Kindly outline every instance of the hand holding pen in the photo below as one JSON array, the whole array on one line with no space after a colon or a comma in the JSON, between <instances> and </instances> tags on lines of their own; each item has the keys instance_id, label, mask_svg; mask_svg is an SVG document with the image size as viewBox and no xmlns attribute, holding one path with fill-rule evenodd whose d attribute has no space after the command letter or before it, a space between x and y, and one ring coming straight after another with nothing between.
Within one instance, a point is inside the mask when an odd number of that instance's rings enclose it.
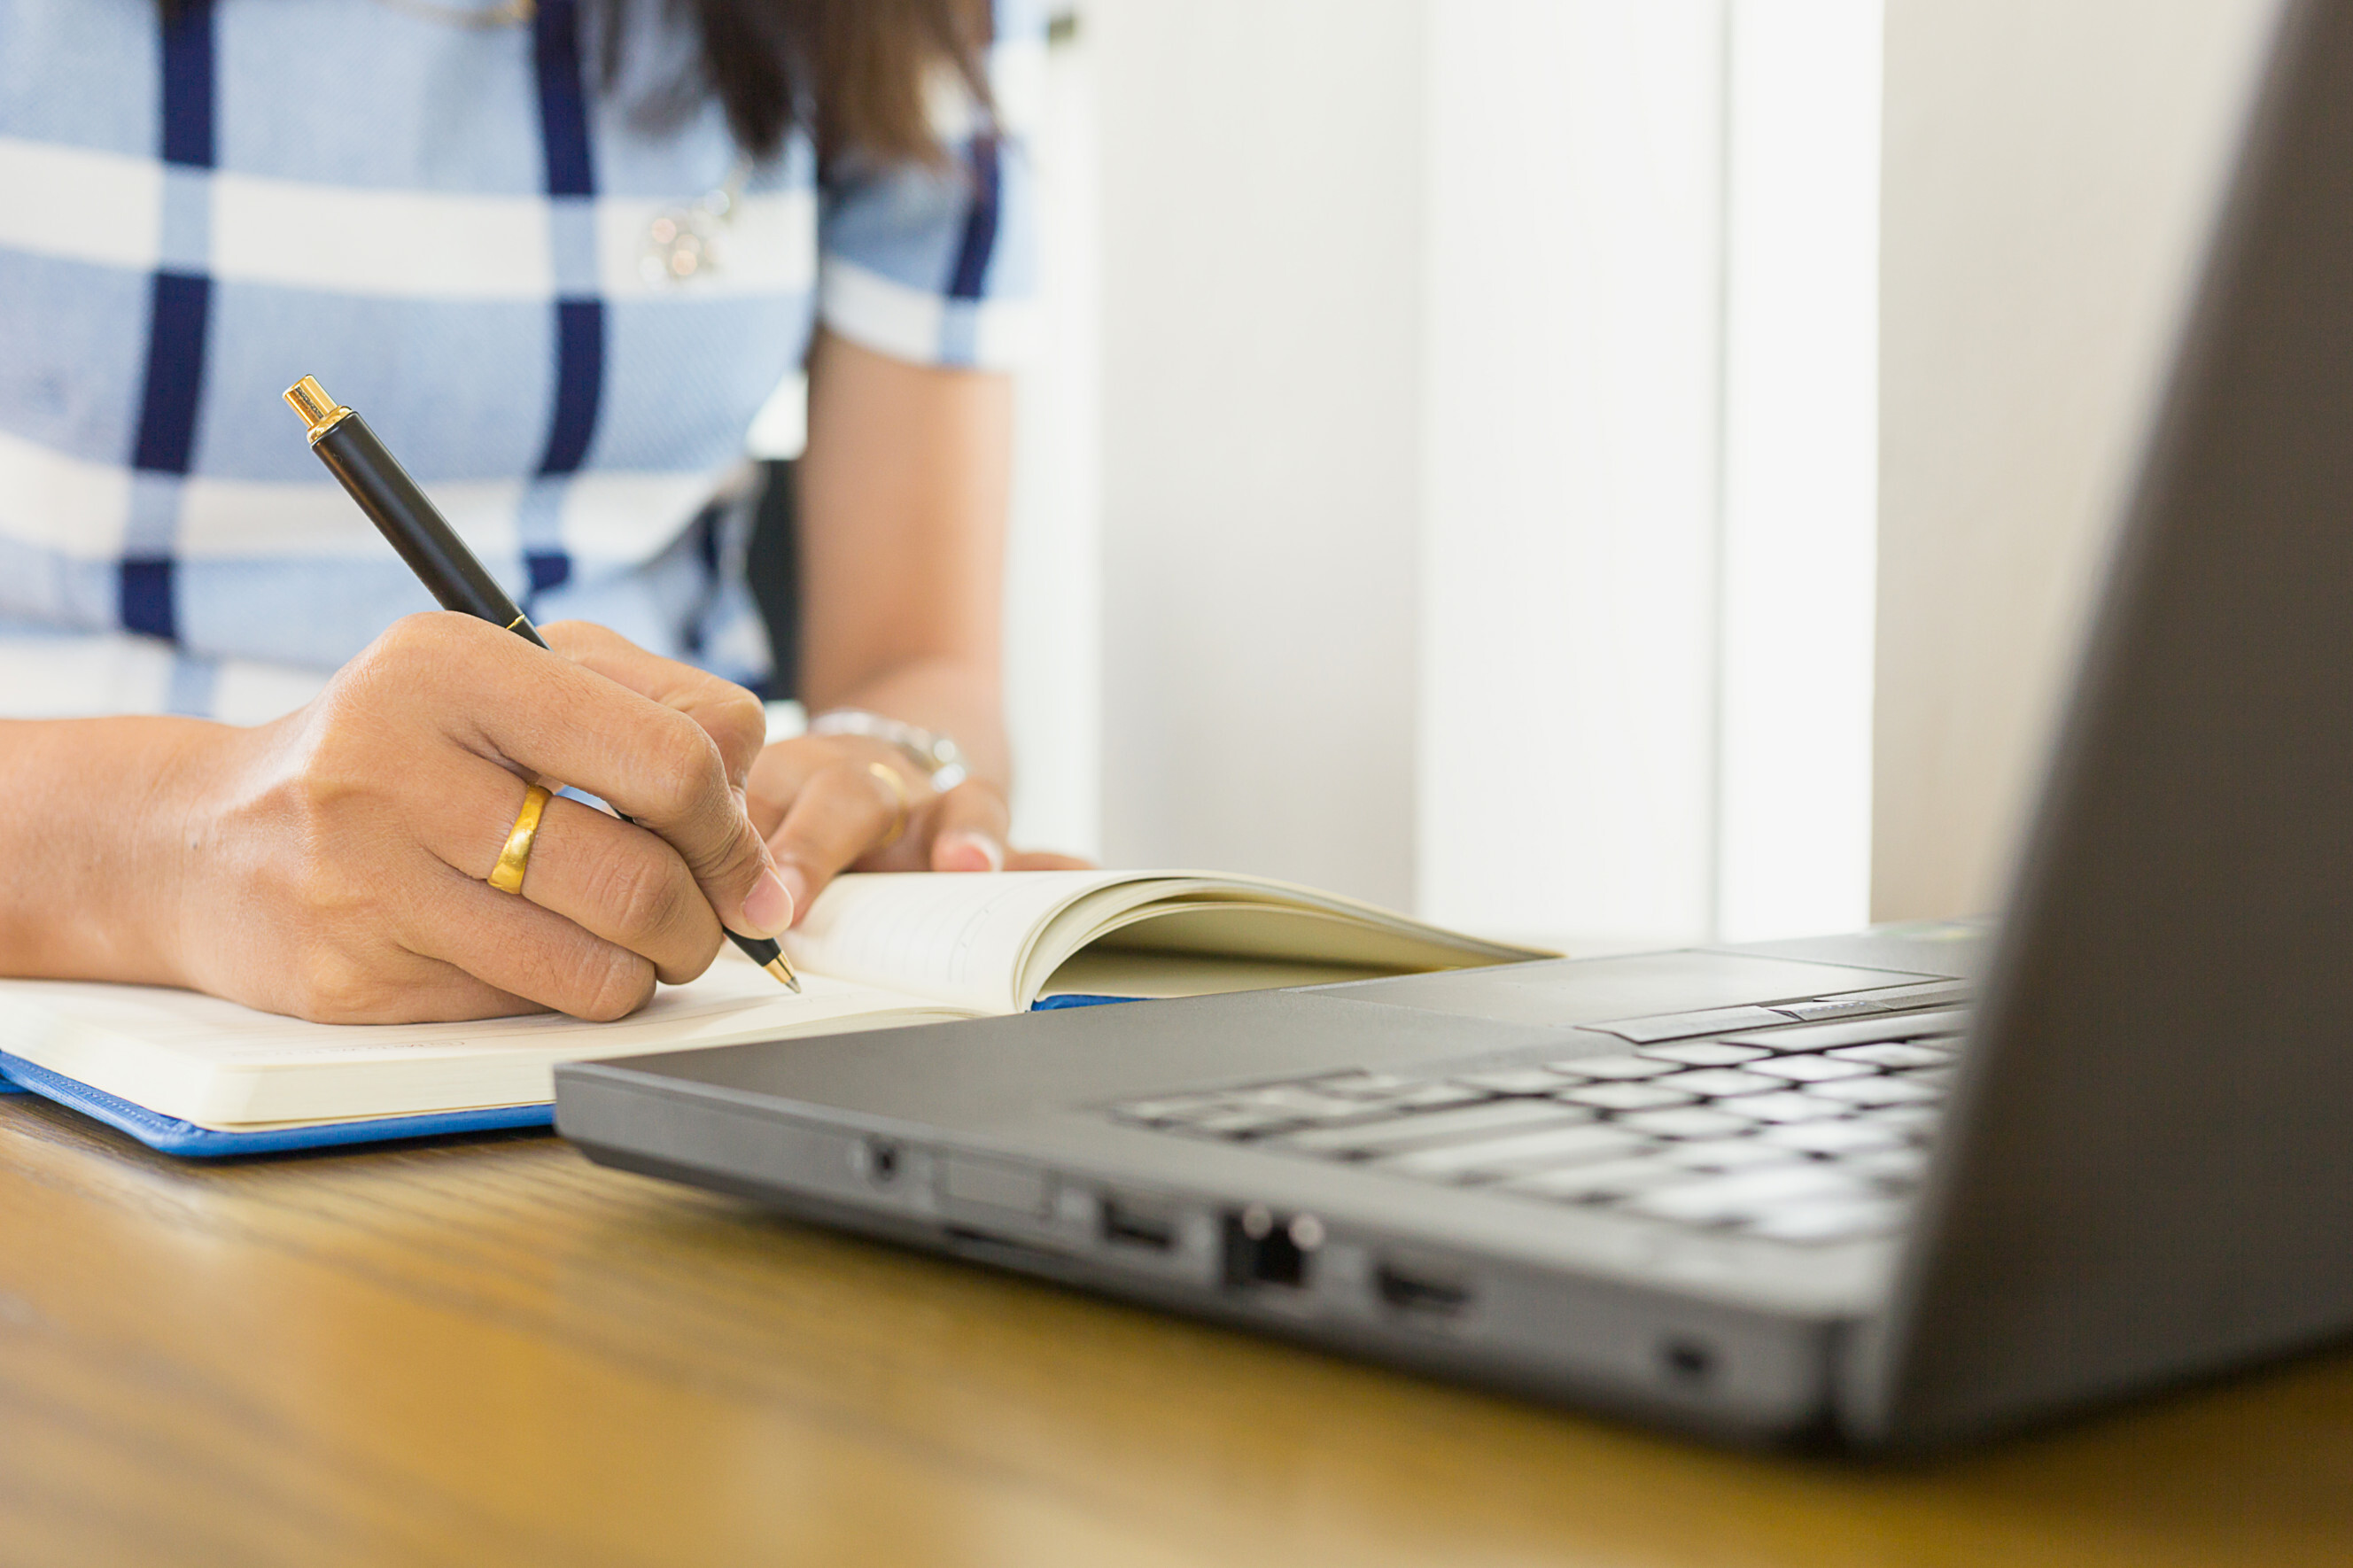
<instances>
[{"instance_id":1,"label":"hand holding pen","mask_svg":"<svg viewBox=\"0 0 2353 1568\"><path fill-rule=\"evenodd\" d=\"M359 419L306 379L288 395L313 433L313 447L440 600L473 617L411 616L377 640L301 715L297 801L322 840L353 842L352 887L317 889L329 901L364 906L372 888L385 898L379 916L405 951L474 980L437 973L450 994L436 1016L512 1009L516 996L585 1016L617 1016L643 1002L656 979L682 981L706 966L723 930L789 984L790 971L772 940L790 919L790 899L744 807L744 782L765 736L758 701L728 682L649 654L604 629L578 625L533 629ZM471 889L405 888L356 847L410 837ZM354 1006L291 1005L308 1015L420 1016L412 1003L380 1005L371 987ZM628 815L621 821L541 788L540 778L575 784ZM307 799L322 770L343 788Z\"/></svg>"}]
</instances>

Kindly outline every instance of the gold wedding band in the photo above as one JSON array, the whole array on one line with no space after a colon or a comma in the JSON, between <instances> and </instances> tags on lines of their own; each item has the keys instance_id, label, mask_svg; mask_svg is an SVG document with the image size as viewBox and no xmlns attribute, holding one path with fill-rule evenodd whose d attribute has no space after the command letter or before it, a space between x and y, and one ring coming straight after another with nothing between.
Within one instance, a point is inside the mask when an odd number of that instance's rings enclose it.
<instances>
[{"instance_id":1,"label":"gold wedding band","mask_svg":"<svg viewBox=\"0 0 2353 1568\"><path fill-rule=\"evenodd\" d=\"M497 863L487 880L491 888L512 894L520 894L524 880L529 856L551 792L541 785L529 785L522 808L511 829Z\"/></svg>"},{"instance_id":2,"label":"gold wedding band","mask_svg":"<svg viewBox=\"0 0 2353 1568\"><path fill-rule=\"evenodd\" d=\"M911 796L905 782L896 770L880 762L867 763L868 771L889 785L894 796L895 814L890 833L876 847L884 850L896 844L905 832L910 820Z\"/></svg>"}]
</instances>

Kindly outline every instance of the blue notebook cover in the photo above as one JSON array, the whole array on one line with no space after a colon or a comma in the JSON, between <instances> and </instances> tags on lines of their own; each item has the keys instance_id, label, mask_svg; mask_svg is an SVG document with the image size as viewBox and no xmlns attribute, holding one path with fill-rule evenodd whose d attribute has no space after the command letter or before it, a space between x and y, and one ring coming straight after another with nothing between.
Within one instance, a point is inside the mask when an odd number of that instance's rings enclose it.
<instances>
[{"instance_id":1,"label":"blue notebook cover","mask_svg":"<svg viewBox=\"0 0 2353 1568\"><path fill-rule=\"evenodd\" d=\"M553 1125L552 1102L361 1120L290 1128L231 1132L207 1128L157 1112L0 1051L0 1093L33 1092L95 1118L164 1153L189 1158L215 1158L272 1153L448 1134ZM1096 995L1061 995L1035 1002L1032 1010L1042 1011L1121 1003L1134 998Z\"/></svg>"}]
</instances>

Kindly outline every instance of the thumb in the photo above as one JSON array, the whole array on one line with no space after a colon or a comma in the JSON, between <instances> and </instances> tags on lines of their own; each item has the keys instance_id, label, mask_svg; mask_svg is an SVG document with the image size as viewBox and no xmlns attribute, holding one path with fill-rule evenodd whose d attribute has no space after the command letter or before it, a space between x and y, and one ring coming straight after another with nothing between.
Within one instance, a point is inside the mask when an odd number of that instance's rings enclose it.
<instances>
[{"instance_id":1,"label":"thumb","mask_svg":"<svg viewBox=\"0 0 2353 1568\"><path fill-rule=\"evenodd\" d=\"M1008 810L1002 797L987 783L969 779L941 797L935 809L934 836L930 852L930 868L935 871L994 872L1005 868Z\"/></svg>"}]
</instances>

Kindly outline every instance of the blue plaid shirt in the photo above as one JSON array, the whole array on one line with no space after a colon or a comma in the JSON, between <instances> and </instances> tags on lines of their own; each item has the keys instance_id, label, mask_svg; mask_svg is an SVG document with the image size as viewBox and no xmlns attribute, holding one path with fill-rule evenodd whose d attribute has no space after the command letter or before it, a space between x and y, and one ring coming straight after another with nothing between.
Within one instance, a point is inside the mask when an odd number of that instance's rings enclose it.
<instances>
[{"instance_id":1,"label":"blue plaid shirt","mask_svg":"<svg viewBox=\"0 0 2353 1568\"><path fill-rule=\"evenodd\" d=\"M658 123L646 101L693 47L660 5L638 5L624 80L604 88L575 0L543 0L527 26L460 26L364 0L195 0L165 26L153 0L0 0L0 714L177 710L250 721L292 708L396 617L431 602L308 451L280 392L305 373L364 414L535 618L585 617L741 680L765 674L768 650L741 572L744 434L753 415L802 357L814 326L917 363L999 366L1018 352L1033 277L1029 190L1017 142L981 132L965 103L954 169L818 163L805 136L749 174L730 216L712 228L712 265L681 283L652 268L654 220L726 184L739 159L715 101ZM990 67L1002 122L1016 128L1043 62L1039 18L1002 5Z\"/></svg>"}]
</instances>

